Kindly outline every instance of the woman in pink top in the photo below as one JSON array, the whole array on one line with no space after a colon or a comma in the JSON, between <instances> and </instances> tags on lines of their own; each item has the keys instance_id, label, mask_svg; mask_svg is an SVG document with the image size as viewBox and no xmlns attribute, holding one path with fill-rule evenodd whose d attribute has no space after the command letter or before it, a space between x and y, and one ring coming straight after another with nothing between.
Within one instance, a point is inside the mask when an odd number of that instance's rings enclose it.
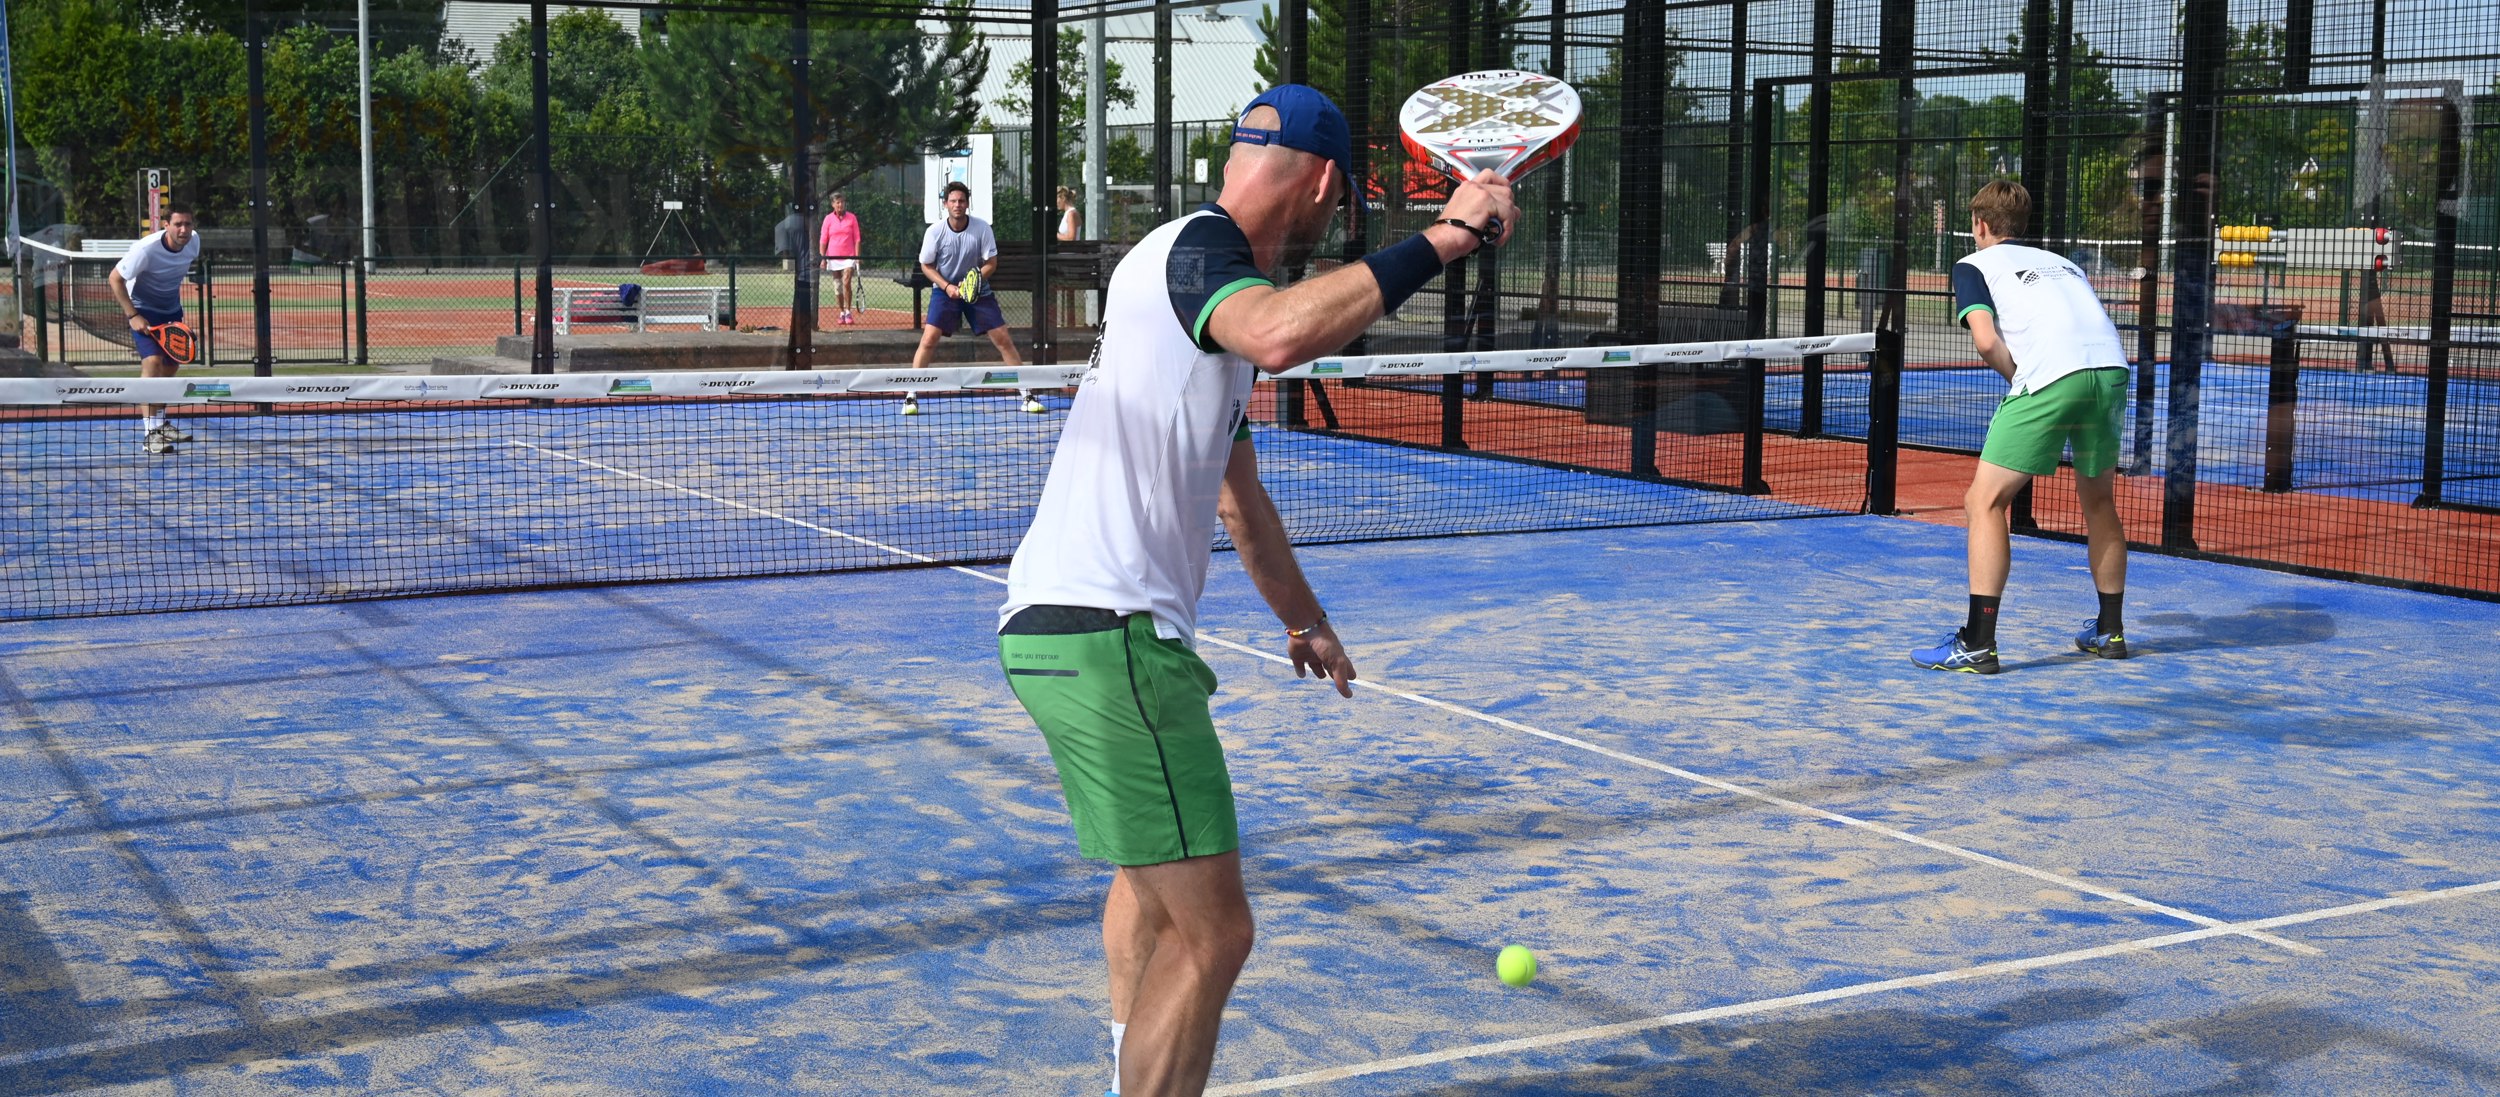
<instances>
[{"instance_id":1,"label":"woman in pink top","mask_svg":"<svg viewBox=\"0 0 2500 1097\"><path fill-rule=\"evenodd\" d=\"M839 324L850 325L857 323L854 307L860 258L861 230L856 214L849 213L844 193L836 192L829 196L830 211L822 221L818 253L823 257L823 270L833 273L838 290Z\"/></svg>"}]
</instances>

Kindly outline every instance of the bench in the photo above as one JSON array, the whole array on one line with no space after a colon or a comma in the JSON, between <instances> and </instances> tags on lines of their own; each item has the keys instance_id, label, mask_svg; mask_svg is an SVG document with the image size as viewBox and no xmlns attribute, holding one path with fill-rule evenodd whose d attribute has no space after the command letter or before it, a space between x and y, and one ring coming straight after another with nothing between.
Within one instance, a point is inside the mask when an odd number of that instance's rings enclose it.
<instances>
[{"instance_id":1,"label":"bench","mask_svg":"<svg viewBox=\"0 0 2500 1097\"><path fill-rule=\"evenodd\" d=\"M698 325L705 331L717 331L725 290L718 287L646 287L624 285L600 287L554 287L554 333L568 336L574 324L622 324L639 333L655 325L671 324Z\"/></svg>"}]
</instances>

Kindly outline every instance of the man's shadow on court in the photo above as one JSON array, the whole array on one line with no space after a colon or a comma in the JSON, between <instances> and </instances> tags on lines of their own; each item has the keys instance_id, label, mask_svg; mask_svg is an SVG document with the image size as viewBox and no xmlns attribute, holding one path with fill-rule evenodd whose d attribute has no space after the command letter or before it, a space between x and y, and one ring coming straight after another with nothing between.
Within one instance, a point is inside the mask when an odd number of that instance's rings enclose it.
<instances>
[{"instance_id":1,"label":"man's shadow on court","mask_svg":"<svg viewBox=\"0 0 2500 1097\"><path fill-rule=\"evenodd\" d=\"M2204 651L2266 648L2321 643L2338 635L2337 620L2320 605L2302 602L2279 602L2256 605L2233 614L2208 616L2179 612L2151 614L2132 618L2127 631L2131 648L2137 656L2162 656ZM2007 671L2094 661L2096 657L2070 649L2059 654L2003 664Z\"/></svg>"}]
</instances>

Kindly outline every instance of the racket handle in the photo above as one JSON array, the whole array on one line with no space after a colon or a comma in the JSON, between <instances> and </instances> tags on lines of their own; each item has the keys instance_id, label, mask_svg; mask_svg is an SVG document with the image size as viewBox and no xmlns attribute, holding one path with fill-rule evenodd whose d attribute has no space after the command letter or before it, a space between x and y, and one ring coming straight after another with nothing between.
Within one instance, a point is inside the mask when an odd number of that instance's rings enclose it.
<instances>
[{"instance_id":1,"label":"racket handle","mask_svg":"<svg viewBox=\"0 0 2500 1097\"><path fill-rule=\"evenodd\" d=\"M1483 236L1486 246L1497 246L1504 230L1504 222L1500 217L1489 215Z\"/></svg>"}]
</instances>

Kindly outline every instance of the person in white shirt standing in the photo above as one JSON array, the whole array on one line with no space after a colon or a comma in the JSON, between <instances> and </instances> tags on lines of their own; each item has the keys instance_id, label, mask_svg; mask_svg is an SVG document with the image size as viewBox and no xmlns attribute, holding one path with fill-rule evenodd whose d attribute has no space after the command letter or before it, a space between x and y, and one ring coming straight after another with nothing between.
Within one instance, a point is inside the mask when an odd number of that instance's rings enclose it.
<instances>
[{"instance_id":1,"label":"person in white shirt standing","mask_svg":"<svg viewBox=\"0 0 2500 1097\"><path fill-rule=\"evenodd\" d=\"M925 369L940 339L951 336L967 319L974 333L987 335L1009 367L1022 364L991 282L1000 252L992 229L986 222L969 214L970 188L959 181L947 183L942 192L946 217L927 229L917 259L932 285L932 294L911 368L916 371ZM1019 390L1023 410L1037 414L1047 409L1029 390ZM906 394L902 414L919 415L916 396ZM965 285L968 274L979 273L971 286Z\"/></svg>"},{"instance_id":2,"label":"person in white shirt standing","mask_svg":"<svg viewBox=\"0 0 2500 1097\"><path fill-rule=\"evenodd\" d=\"M114 267L108 280L131 329L142 378L174 377L179 364L160 347L148 328L185 319L180 289L201 249L190 213L177 211L169 213L166 228L142 237ZM143 405L143 447L148 453L171 454L176 443L192 441L191 437L164 417L162 405Z\"/></svg>"},{"instance_id":3,"label":"person in white shirt standing","mask_svg":"<svg viewBox=\"0 0 2500 1097\"><path fill-rule=\"evenodd\" d=\"M1280 290L1269 273L1306 262L1351 196L1351 139L1345 118L1321 92L1291 84L1262 93L1237 122L1220 200L1148 233L1113 271L1095 354L1067 417L1031 527L1013 557L998 639L1007 680L1050 746L1082 855L1117 866L1104 911L1116 1093L1139 1097L1200 1094L1209 1074L1225 1000L1253 942L1252 914L1243 887L1233 789L1208 704L1217 679L1195 652L1195 614L1220 518L1254 587L1281 622L1297 675L1316 673L1348 697L1356 671L1298 566L1281 519L1259 478L1248 417L1255 371L1278 372L1341 348L1459 257L1498 242L1517 217L1508 180L1487 171L1457 187L1440 220L1416 235L1331 272Z\"/></svg>"},{"instance_id":4,"label":"person in white shirt standing","mask_svg":"<svg viewBox=\"0 0 2500 1097\"><path fill-rule=\"evenodd\" d=\"M1913 651L1912 662L1930 669L1985 674L2000 672L1995 637L1999 604L2010 572L2010 511L2013 500L2034 478L2053 475L2071 445L2078 500L2087 525L2089 566L2099 597L2098 611L2074 638L2078 650L2103 658L2122 659L2130 655L2120 621L2126 573L2126 544L2113 493L2130 368L2121 339L2084 273L2061 255L2012 242L2027 227L2031 198L2021 185L2000 179L1983 187L1970 203L1975 251L1952 270L1959 316L1982 359L2011 383L2011 391L1992 418L1976 473L1966 496L1970 603L1966 623L1939 646Z\"/></svg>"}]
</instances>

